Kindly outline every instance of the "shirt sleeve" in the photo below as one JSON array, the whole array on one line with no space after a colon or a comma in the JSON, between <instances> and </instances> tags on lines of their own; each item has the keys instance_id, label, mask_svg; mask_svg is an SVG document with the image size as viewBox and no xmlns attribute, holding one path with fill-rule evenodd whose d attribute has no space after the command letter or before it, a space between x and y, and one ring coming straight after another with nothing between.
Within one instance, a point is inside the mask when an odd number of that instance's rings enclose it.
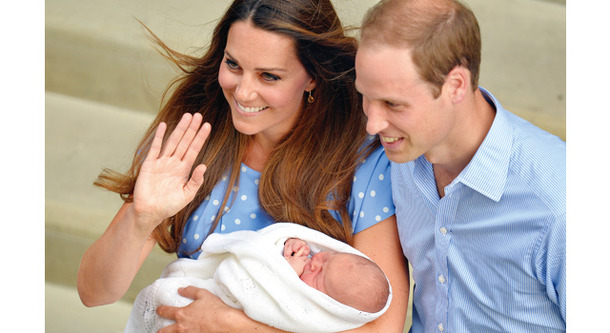
<instances>
[{"instance_id":1,"label":"shirt sleeve","mask_svg":"<svg viewBox=\"0 0 610 333\"><path fill-rule=\"evenodd\" d=\"M565 323L566 317L566 217L565 214L556 218L543 236L538 250L535 257L535 263L538 280L545 285L547 294L550 300L557 305Z\"/></svg>"},{"instance_id":2,"label":"shirt sleeve","mask_svg":"<svg viewBox=\"0 0 610 333\"><path fill-rule=\"evenodd\" d=\"M366 229L387 218L395 214L395 208L392 198L391 184L390 163L382 147L379 147L369 156L355 172L350 200L348 206L348 211L351 215L354 234Z\"/></svg>"}]
</instances>

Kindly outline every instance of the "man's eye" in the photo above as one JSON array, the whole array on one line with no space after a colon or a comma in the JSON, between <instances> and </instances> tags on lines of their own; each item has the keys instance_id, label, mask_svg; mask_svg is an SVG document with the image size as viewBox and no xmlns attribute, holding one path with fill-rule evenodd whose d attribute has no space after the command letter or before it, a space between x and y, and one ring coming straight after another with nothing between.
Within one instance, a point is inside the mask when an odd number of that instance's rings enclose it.
<instances>
[{"instance_id":1,"label":"man's eye","mask_svg":"<svg viewBox=\"0 0 610 333\"><path fill-rule=\"evenodd\" d=\"M388 101L386 101L385 104L389 107L393 108L398 106L398 104Z\"/></svg>"}]
</instances>

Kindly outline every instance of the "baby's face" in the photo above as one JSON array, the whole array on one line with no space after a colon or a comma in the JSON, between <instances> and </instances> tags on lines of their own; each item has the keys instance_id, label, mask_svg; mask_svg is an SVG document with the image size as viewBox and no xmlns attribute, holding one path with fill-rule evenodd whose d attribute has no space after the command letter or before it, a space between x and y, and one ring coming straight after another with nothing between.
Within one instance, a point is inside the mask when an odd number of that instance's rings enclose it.
<instances>
[{"instance_id":1,"label":"baby's face","mask_svg":"<svg viewBox=\"0 0 610 333\"><path fill-rule=\"evenodd\" d=\"M311 259L308 264L305 265L303 273L300 277L306 284L326 294L334 293L334 289L341 288L342 271L352 265L353 258L349 255L345 253L333 252L326 252L322 251L314 255Z\"/></svg>"},{"instance_id":2,"label":"baby's face","mask_svg":"<svg viewBox=\"0 0 610 333\"><path fill-rule=\"evenodd\" d=\"M325 280L325 276L327 275L328 267L336 253L330 252L326 252L322 251L317 253L313 255L309 261L305 266L303 272L300 277L306 284L322 292L326 293Z\"/></svg>"}]
</instances>

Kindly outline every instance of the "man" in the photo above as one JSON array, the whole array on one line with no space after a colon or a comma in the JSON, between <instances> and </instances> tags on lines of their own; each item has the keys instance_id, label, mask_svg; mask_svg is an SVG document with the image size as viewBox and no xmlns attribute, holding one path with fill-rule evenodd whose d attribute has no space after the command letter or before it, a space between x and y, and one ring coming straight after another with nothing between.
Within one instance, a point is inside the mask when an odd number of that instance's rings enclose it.
<instances>
[{"instance_id":1,"label":"man","mask_svg":"<svg viewBox=\"0 0 610 333\"><path fill-rule=\"evenodd\" d=\"M356 59L357 89L362 93L368 133L379 135L388 157L392 162L392 185L401 243L405 255L413 267L414 291L412 332L548 332L565 331L566 308L565 251L566 211L565 207L566 185L565 142L506 111L489 92L478 86L481 45L478 23L471 10L455 0L386 0L371 9L363 21L360 47Z\"/></svg>"}]
</instances>

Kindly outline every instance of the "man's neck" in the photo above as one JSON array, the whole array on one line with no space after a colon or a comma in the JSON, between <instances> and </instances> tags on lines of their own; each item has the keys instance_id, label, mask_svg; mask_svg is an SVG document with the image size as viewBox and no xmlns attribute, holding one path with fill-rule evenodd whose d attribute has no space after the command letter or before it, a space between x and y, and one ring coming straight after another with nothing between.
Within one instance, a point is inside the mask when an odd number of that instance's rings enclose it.
<instances>
[{"instance_id":1,"label":"man's neck","mask_svg":"<svg viewBox=\"0 0 610 333\"><path fill-rule=\"evenodd\" d=\"M493 122L495 115L495 109L486 101L481 92L477 89L471 97L460 107L465 108L462 111L464 115L461 122L456 127L457 129L452 137L450 144L451 148L445 148L443 155L437 154L429 159L433 166L437 189L440 197L444 197L445 193L444 188L452 182L464 169L470 162L485 138Z\"/></svg>"}]
</instances>

